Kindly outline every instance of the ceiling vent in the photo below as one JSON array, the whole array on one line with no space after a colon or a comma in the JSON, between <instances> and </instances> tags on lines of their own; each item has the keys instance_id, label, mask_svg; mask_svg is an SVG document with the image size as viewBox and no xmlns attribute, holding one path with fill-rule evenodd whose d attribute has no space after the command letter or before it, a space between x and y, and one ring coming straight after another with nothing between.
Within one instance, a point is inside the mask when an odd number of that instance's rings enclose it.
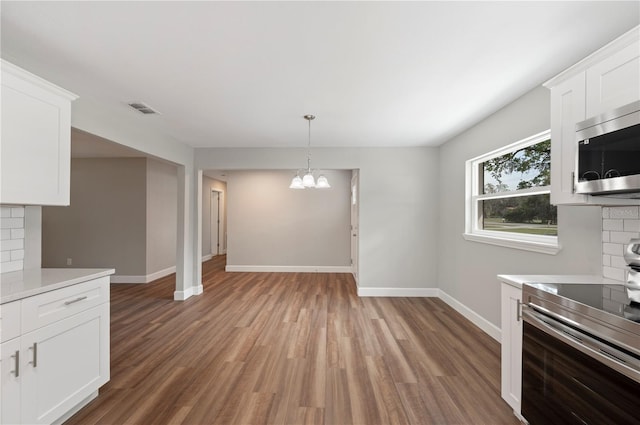
<instances>
[{"instance_id":1,"label":"ceiling vent","mask_svg":"<svg viewBox=\"0 0 640 425\"><path fill-rule=\"evenodd\" d=\"M149 106L141 102L132 102L127 104L129 105L129 106L140 112L144 114L159 114L159 112L153 109Z\"/></svg>"}]
</instances>

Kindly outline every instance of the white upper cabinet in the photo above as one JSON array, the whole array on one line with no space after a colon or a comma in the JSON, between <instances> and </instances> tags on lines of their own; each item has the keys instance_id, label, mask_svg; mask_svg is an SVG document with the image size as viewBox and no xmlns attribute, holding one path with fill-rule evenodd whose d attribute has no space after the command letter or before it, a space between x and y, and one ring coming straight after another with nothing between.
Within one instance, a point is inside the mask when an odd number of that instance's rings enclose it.
<instances>
[{"instance_id":1,"label":"white upper cabinet","mask_svg":"<svg viewBox=\"0 0 640 425\"><path fill-rule=\"evenodd\" d=\"M574 189L575 180L573 174L576 170L577 156L576 124L582 121L640 99L640 26L630 31L544 84L551 92L551 200L552 204L575 204L620 205L639 204L639 200L621 199L575 194Z\"/></svg>"},{"instance_id":2,"label":"white upper cabinet","mask_svg":"<svg viewBox=\"0 0 640 425\"><path fill-rule=\"evenodd\" d=\"M622 50L599 62L586 71L586 118L595 116L635 101L640 99L640 43L637 41Z\"/></svg>"},{"instance_id":3,"label":"white upper cabinet","mask_svg":"<svg viewBox=\"0 0 640 425\"><path fill-rule=\"evenodd\" d=\"M77 96L46 81L2 59L1 120L2 121L0 159L1 164L0 203L5 204L34 205L69 205L70 167L71 101L75 100Z\"/></svg>"},{"instance_id":4,"label":"white upper cabinet","mask_svg":"<svg viewBox=\"0 0 640 425\"><path fill-rule=\"evenodd\" d=\"M581 203L586 201L586 196L573 194L573 173L576 167L576 152L577 146L575 142L575 123L585 120L585 73L582 72L551 88L551 136L552 140L551 151L551 203L556 205L570 203Z\"/></svg>"}]
</instances>

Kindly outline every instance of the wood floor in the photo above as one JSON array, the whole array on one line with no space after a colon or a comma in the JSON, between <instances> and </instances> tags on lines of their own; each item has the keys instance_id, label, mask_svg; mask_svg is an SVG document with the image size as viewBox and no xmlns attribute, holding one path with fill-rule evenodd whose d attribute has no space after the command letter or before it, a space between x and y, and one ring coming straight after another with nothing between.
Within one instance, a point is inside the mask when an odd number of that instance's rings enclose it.
<instances>
[{"instance_id":1,"label":"wood floor","mask_svg":"<svg viewBox=\"0 0 640 425\"><path fill-rule=\"evenodd\" d=\"M181 302L173 302L174 275L146 285L111 285L111 381L101 389L99 397L71 418L66 424L350 424L359 425L388 424L519 424L499 394L499 345L440 300L432 298L357 298L353 279L349 274L243 273L224 273L224 257L216 257L203 265L204 294Z\"/></svg>"}]
</instances>

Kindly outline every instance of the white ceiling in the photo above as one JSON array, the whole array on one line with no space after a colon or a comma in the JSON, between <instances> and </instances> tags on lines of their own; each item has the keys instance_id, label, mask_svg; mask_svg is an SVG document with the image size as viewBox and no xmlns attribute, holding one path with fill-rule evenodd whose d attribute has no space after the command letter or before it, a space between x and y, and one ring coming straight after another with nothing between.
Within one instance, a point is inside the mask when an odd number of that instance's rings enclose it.
<instances>
[{"instance_id":1,"label":"white ceiling","mask_svg":"<svg viewBox=\"0 0 640 425\"><path fill-rule=\"evenodd\" d=\"M21 2L1 1L1 51L4 58L82 96L124 108L127 101L143 101L163 113L157 116L145 116L131 109L142 120L150 120L173 137L195 147L268 147L307 146L307 124L301 116L310 112L318 116L312 125L312 146L431 146L441 144L623 33L640 23L640 2L278 2Z\"/></svg>"}]
</instances>

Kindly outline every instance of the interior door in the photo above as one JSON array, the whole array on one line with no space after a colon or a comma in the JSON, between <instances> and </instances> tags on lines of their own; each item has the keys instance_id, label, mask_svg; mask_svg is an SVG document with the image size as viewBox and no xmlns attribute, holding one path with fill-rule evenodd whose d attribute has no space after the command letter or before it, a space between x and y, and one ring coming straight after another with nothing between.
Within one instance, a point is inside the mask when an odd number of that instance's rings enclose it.
<instances>
[{"instance_id":1,"label":"interior door","mask_svg":"<svg viewBox=\"0 0 640 425\"><path fill-rule=\"evenodd\" d=\"M358 281L358 266L359 268L358 260L359 228L359 176L357 170L353 170L351 182L351 227L351 259L352 273L357 283Z\"/></svg>"},{"instance_id":2,"label":"interior door","mask_svg":"<svg viewBox=\"0 0 640 425\"><path fill-rule=\"evenodd\" d=\"M220 252L219 240L220 214L220 210L219 206L220 202L220 193L216 191L212 191L211 194L211 236L211 250L212 256L217 256Z\"/></svg>"}]
</instances>

